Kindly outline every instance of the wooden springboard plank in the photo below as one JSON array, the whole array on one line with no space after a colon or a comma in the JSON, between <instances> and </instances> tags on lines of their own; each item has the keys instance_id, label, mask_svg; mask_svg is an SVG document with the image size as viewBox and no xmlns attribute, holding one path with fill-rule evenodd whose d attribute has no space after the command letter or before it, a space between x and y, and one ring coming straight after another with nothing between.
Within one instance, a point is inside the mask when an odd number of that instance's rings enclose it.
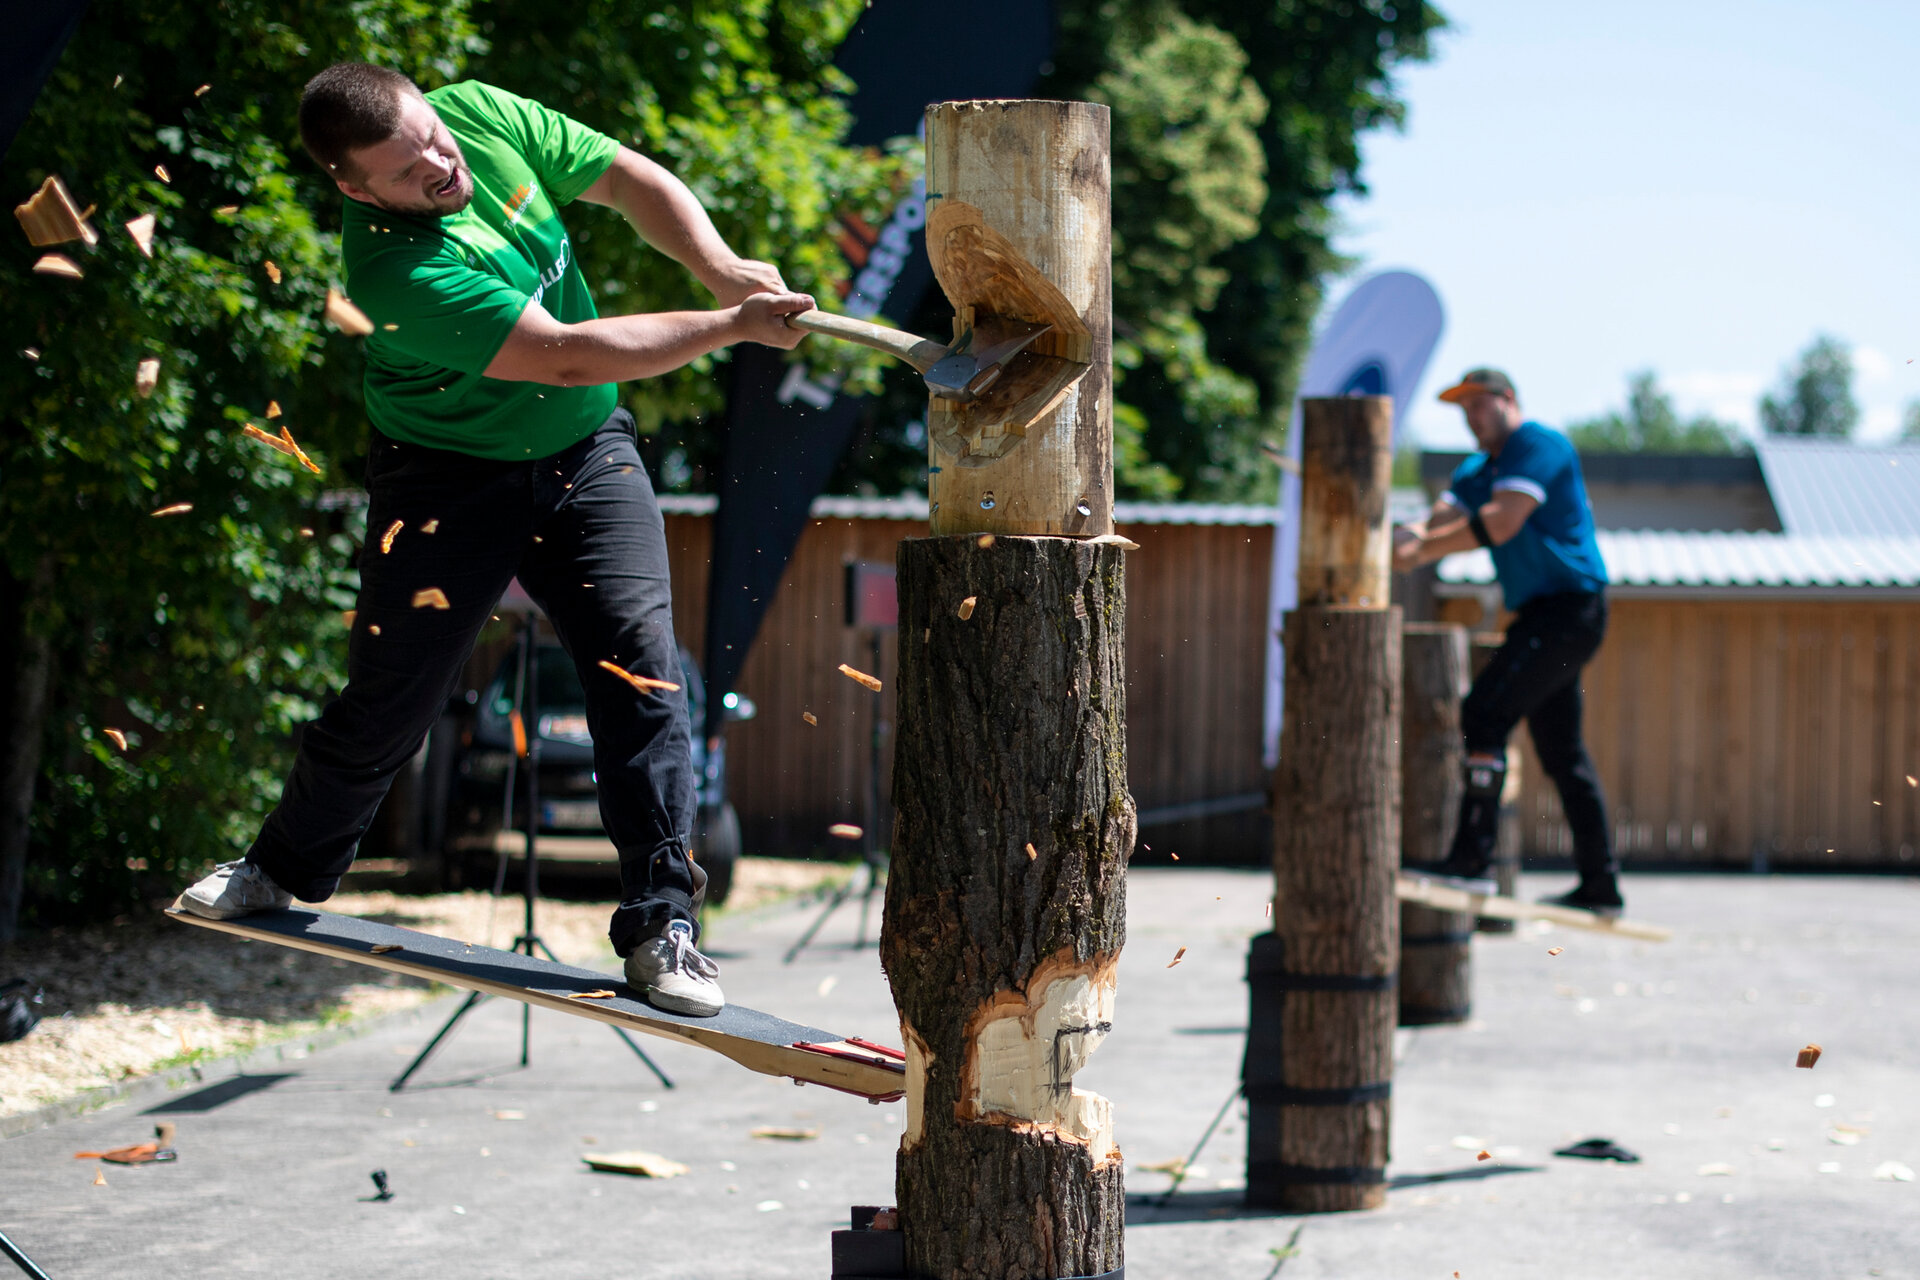
<instances>
[{"instance_id":1,"label":"wooden springboard plank","mask_svg":"<svg viewBox=\"0 0 1920 1280\"><path fill-rule=\"evenodd\" d=\"M209 920L184 912L175 905L165 913L177 921L254 940L320 954L511 999L716 1052L753 1071L833 1088L880 1102L898 1100L905 1092L904 1064L891 1050L731 1004L712 1017L693 1017L656 1009L612 975L361 919L298 907L265 912L233 920ZM614 998L578 999L577 994L610 989L621 993ZM399 948L375 954L373 947Z\"/></svg>"},{"instance_id":2,"label":"wooden springboard plank","mask_svg":"<svg viewBox=\"0 0 1920 1280\"><path fill-rule=\"evenodd\" d=\"M1672 930L1667 927L1619 918L1611 918L1591 912L1467 890L1445 878L1402 872L1396 878L1396 897L1402 901L1410 901L1443 910L1466 912L1479 916L1509 919L1545 919L1567 927L1661 943L1671 938Z\"/></svg>"}]
</instances>

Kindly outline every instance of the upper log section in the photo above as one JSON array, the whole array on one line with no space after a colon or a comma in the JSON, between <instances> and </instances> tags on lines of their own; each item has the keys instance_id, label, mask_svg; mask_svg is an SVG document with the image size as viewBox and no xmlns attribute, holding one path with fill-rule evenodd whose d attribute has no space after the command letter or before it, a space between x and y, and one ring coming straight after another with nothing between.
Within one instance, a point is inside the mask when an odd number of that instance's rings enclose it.
<instances>
[{"instance_id":1,"label":"upper log section","mask_svg":"<svg viewBox=\"0 0 1920 1280\"><path fill-rule=\"evenodd\" d=\"M1302 399L1302 500L1297 581L1299 604L1384 608L1389 604L1391 539L1387 512L1392 462L1392 399L1381 395Z\"/></svg>"},{"instance_id":2,"label":"upper log section","mask_svg":"<svg viewBox=\"0 0 1920 1280\"><path fill-rule=\"evenodd\" d=\"M1111 259L1108 107L1093 103L1015 100L941 103L928 107L926 118L928 249L935 273L955 310L955 336L994 319L1052 324L1055 328L1010 362L999 386L969 406L934 398L928 416L932 534L1102 535L1112 532Z\"/></svg>"}]
</instances>

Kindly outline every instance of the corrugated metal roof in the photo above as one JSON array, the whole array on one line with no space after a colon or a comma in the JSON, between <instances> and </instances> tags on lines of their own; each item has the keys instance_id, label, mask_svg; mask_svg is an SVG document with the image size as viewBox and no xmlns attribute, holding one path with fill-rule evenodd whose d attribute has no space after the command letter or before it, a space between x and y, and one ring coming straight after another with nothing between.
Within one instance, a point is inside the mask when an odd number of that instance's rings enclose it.
<instances>
[{"instance_id":1,"label":"corrugated metal roof","mask_svg":"<svg viewBox=\"0 0 1920 1280\"><path fill-rule=\"evenodd\" d=\"M1920 445L1866 446L1831 440L1782 439L1777 437L1760 440L1755 446L1767 484L1785 530L1790 534L1862 537L1920 537Z\"/></svg>"},{"instance_id":2,"label":"corrugated metal roof","mask_svg":"<svg viewBox=\"0 0 1920 1280\"><path fill-rule=\"evenodd\" d=\"M1614 586L1699 589L1781 588L1920 589L1920 537L1866 537L1810 536L1790 533L1634 531L1601 530L1596 537ZM1441 583L1464 586L1490 584L1495 580L1490 553L1480 550L1442 560L1437 571Z\"/></svg>"}]
</instances>

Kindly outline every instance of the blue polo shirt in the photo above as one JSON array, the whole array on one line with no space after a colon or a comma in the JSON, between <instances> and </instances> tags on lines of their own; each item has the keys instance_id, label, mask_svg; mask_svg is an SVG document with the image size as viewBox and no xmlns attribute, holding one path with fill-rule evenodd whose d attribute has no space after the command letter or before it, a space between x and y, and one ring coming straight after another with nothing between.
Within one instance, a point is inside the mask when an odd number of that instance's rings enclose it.
<instances>
[{"instance_id":1,"label":"blue polo shirt","mask_svg":"<svg viewBox=\"0 0 1920 1280\"><path fill-rule=\"evenodd\" d=\"M1592 512L1575 449L1564 435L1529 420L1514 431L1495 458L1476 452L1454 471L1445 500L1470 513L1489 503L1497 491L1517 491L1530 495L1538 504L1514 538L1490 550L1507 609L1515 610L1536 597L1572 592L1594 593L1603 589L1609 579L1596 542Z\"/></svg>"}]
</instances>

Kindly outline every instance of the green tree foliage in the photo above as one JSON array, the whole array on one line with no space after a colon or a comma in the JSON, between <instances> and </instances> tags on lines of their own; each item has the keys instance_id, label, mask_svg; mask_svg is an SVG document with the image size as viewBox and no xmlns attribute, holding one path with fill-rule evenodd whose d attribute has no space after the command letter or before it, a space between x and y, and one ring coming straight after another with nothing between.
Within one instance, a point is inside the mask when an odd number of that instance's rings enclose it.
<instances>
[{"instance_id":1,"label":"green tree foliage","mask_svg":"<svg viewBox=\"0 0 1920 1280\"><path fill-rule=\"evenodd\" d=\"M118 909L242 848L280 787L293 731L340 683L359 529L321 494L354 485L365 443L358 344L321 323L321 299L338 276L339 195L299 150L294 115L304 81L333 60L368 59L404 70L427 88L472 73L551 104L650 152L687 177L740 251L781 262L792 282L831 299L843 268L827 227L835 209L871 210L899 164L838 145L845 120L829 58L861 0L748 0L728 6L603 2L571 7L500 0L361 0L338 4L223 0L96 0L0 170L0 186L15 203L58 173L103 232L98 246L57 245L84 269L79 281L32 272L40 253L15 231L0 254L0 657L9 754L40 774L31 817L27 894L40 920ZM612 312L712 305L678 266L645 250L613 216L579 206L583 264ZM651 427L687 422L717 404L711 361L678 377L634 385L628 400ZM244 422L290 428L325 470L317 477L240 434ZM141 256L122 224L146 212L159 219L152 260ZM0 942L12 928L4 861L19 854L0 830ZM161 362L152 398L134 394L140 360ZM46 653L48 679L22 679L20 654ZM158 518L149 513L182 502L192 511ZM124 754L103 732L111 726L127 735ZM286 414L269 425L263 412L276 399Z\"/></svg>"},{"instance_id":2,"label":"green tree foliage","mask_svg":"<svg viewBox=\"0 0 1920 1280\"><path fill-rule=\"evenodd\" d=\"M1446 21L1433 4L1352 0L1060 0L1057 67L1042 93L1106 101L1115 108L1114 169L1117 472L1122 493L1157 496L1176 486L1182 497L1217 500L1269 496L1276 476L1258 448L1261 436L1283 434L1326 279L1346 265L1332 248L1335 196L1364 193L1359 142L1363 133L1402 122L1405 106L1394 94L1394 68L1429 55L1429 38Z\"/></svg>"},{"instance_id":3,"label":"green tree foliage","mask_svg":"<svg viewBox=\"0 0 1920 1280\"><path fill-rule=\"evenodd\" d=\"M1735 426L1704 415L1682 420L1669 394L1661 390L1651 369L1630 375L1626 407L1568 425L1567 435L1582 453L1711 454L1741 453L1748 449Z\"/></svg>"},{"instance_id":4,"label":"green tree foliage","mask_svg":"<svg viewBox=\"0 0 1920 1280\"><path fill-rule=\"evenodd\" d=\"M1849 350L1832 336L1820 335L1799 356L1791 367L1783 371L1780 385L1760 401L1759 413L1762 430L1771 435L1850 437L1859 421L1860 410L1852 389L1853 369Z\"/></svg>"}]
</instances>

